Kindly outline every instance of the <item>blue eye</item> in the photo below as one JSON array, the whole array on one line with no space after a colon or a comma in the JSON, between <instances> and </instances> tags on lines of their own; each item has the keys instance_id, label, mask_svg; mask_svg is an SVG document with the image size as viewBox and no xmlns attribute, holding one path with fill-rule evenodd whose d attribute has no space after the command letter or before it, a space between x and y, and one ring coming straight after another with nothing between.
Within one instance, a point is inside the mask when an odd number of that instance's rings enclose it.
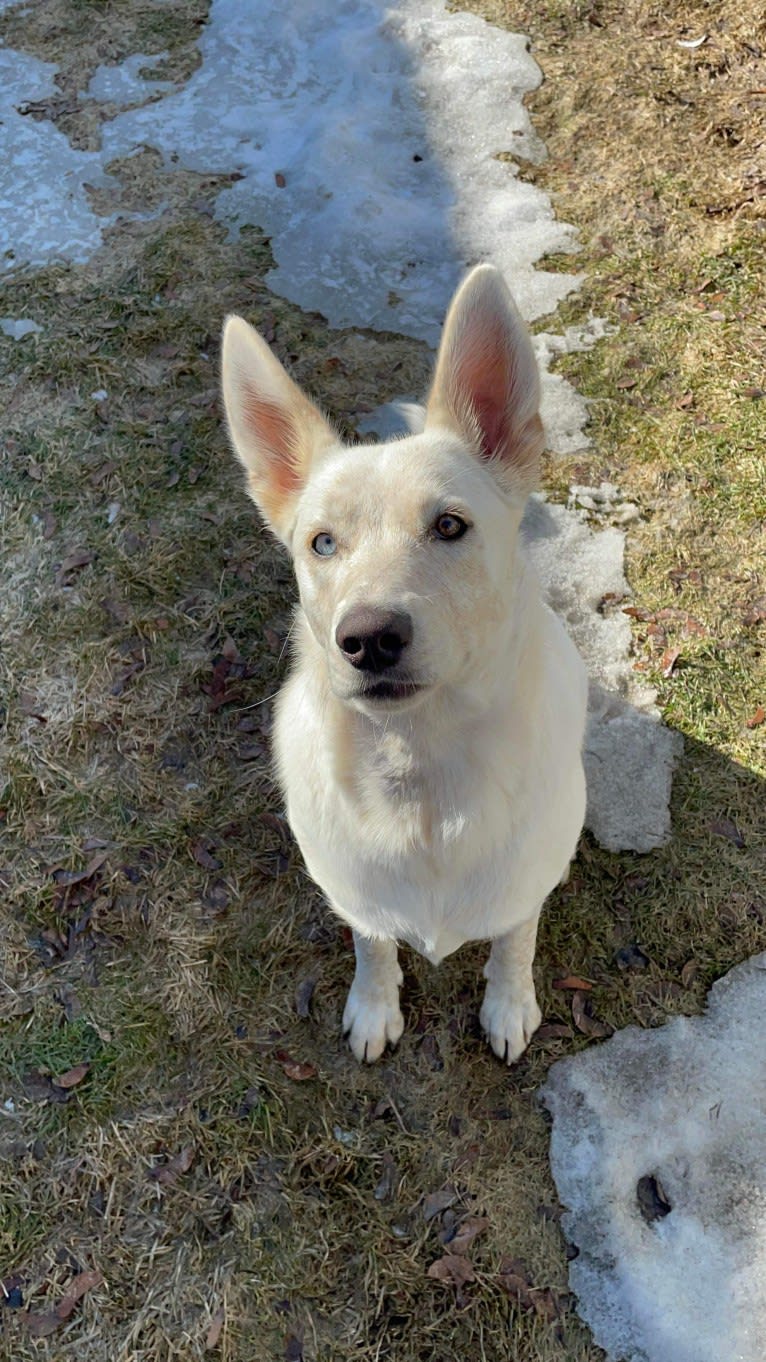
<instances>
[{"instance_id":1,"label":"blue eye","mask_svg":"<svg viewBox=\"0 0 766 1362\"><path fill-rule=\"evenodd\" d=\"M332 556L336 551L336 542L332 536L327 532L323 532L315 536L312 542L312 548L315 553L320 556Z\"/></svg>"},{"instance_id":2,"label":"blue eye","mask_svg":"<svg viewBox=\"0 0 766 1362\"><path fill-rule=\"evenodd\" d=\"M443 540L454 540L460 538L469 527L464 520L455 514L445 513L438 517L434 524L433 529L437 537Z\"/></svg>"}]
</instances>

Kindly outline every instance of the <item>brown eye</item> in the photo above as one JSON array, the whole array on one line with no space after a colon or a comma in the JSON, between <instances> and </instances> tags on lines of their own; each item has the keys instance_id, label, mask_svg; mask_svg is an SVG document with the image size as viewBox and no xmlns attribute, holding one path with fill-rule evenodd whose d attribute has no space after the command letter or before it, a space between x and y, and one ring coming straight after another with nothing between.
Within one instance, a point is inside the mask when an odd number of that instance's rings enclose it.
<instances>
[{"instance_id":1,"label":"brown eye","mask_svg":"<svg viewBox=\"0 0 766 1362\"><path fill-rule=\"evenodd\" d=\"M437 518L433 527L436 536L444 540L452 540L459 539L468 529L466 522L456 515L451 513L444 513Z\"/></svg>"}]
</instances>

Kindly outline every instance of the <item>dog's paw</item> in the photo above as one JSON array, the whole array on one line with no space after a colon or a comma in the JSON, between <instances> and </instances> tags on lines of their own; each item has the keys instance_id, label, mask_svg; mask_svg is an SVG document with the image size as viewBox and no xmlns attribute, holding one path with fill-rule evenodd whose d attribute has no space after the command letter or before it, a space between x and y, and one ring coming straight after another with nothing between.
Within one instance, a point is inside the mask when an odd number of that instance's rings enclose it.
<instances>
[{"instance_id":1,"label":"dog's paw","mask_svg":"<svg viewBox=\"0 0 766 1362\"><path fill-rule=\"evenodd\" d=\"M493 1052L509 1066L521 1056L541 1022L542 1017L533 989L521 997L514 997L491 985L487 988L480 1015L480 1023Z\"/></svg>"},{"instance_id":2,"label":"dog's paw","mask_svg":"<svg viewBox=\"0 0 766 1362\"><path fill-rule=\"evenodd\" d=\"M404 1020L399 1006L398 987L394 986L391 996L379 993L365 993L352 985L343 1015L343 1032L356 1059L360 1062L372 1063L380 1057L387 1043L397 1045L404 1028Z\"/></svg>"}]
</instances>

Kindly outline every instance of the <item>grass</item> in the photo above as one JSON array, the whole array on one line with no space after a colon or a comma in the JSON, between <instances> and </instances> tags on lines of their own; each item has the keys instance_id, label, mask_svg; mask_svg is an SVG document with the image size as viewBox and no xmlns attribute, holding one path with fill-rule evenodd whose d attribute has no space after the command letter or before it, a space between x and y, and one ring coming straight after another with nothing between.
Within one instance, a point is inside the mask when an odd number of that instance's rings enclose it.
<instances>
[{"instance_id":1,"label":"grass","mask_svg":"<svg viewBox=\"0 0 766 1362\"><path fill-rule=\"evenodd\" d=\"M552 1060L587 1045L554 978L568 970L592 980L593 1013L615 1027L700 1009L710 982L764 944L764 727L746 726L766 699L762 602L766 488L760 456L764 335L759 312L763 221L747 197L755 155L748 43L759 41L756 8L746 3L694 54L674 44L709 21L695 6L532 4L507 3L482 10L494 21L530 31L549 79L533 100L533 118L551 153L545 166L523 168L553 195L558 214L582 227L585 288L557 314L562 325L596 313L616 328L590 352L566 357L561 366L591 401L593 449L547 469L548 491L563 498L571 481L617 480L643 514L628 536L629 575L636 599L635 662L687 743L674 784L672 842L651 856L609 855L585 838L571 883L554 897L544 918L536 973L548 1031L509 1073L492 1059L477 1033L482 949L467 948L438 971L404 951L406 1034L396 1054L362 1071L337 1034L353 961L347 934L328 914L280 823L281 801L267 760L271 700L283 673L292 588L289 565L258 528L223 438L216 396L217 335L226 310L244 311L348 432L355 413L428 381L425 348L400 337L337 332L268 292L269 244L257 230L229 242L207 210L220 182L163 166L149 149L118 165L106 212L140 202L166 205L153 222L116 224L89 265L17 273L3 281L2 315L33 316L44 330L0 351L4 451L2 544L3 846L0 958L0 1278L19 1281L33 1314L50 1310L79 1270L98 1267L105 1277L49 1339L33 1339L24 1310L0 1309L0 1353L15 1361L152 1362L217 1355L231 1362L281 1358L415 1362L436 1357L594 1362L600 1355L567 1299L565 1249L547 1162L547 1125L534 1096ZM191 69L199 8L88 4L88 41L77 54L66 35L82 26L83 3L38 5L32 22L7 11L0 26L7 43L63 63L70 83L104 59L96 50L107 31L113 55L168 50ZM464 1295L426 1275L456 1220L472 1214L489 1220L470 1252L477 1276ZM517 1258L551 1310L519 1309L501 1288L503 1257ZM91 1069L66 1102L51 1101L42 1079L87 1061ZM426 1220L423 1198L446 1187L453 1204ZM620 970L617 952L637 944L647 966ZM172 1171L182 1150L194 1151L187 1171ZM316 1073L296 1082L290 1059ZM670 676L662 657L681 649Z\"/></svg>"}]
</instances>

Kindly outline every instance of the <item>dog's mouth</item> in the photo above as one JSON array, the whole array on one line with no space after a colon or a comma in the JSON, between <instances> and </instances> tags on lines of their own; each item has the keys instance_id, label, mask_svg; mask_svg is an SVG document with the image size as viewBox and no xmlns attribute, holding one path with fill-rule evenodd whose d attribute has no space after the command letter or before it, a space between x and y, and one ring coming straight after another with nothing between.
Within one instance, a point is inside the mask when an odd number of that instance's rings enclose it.
<instances>
[{"instance_id":1,"label":"dog's mouth","mask_svg":"<svg viewBox=\"0 0 766 1362\"><path fill-rule=\"evenodd\" d=\"M411 681L399 680L378 680L357 692L356 699L375 702L392 703L404 701L412 698L420 693L425 687Z\"/></svg>"}]
</instances>

